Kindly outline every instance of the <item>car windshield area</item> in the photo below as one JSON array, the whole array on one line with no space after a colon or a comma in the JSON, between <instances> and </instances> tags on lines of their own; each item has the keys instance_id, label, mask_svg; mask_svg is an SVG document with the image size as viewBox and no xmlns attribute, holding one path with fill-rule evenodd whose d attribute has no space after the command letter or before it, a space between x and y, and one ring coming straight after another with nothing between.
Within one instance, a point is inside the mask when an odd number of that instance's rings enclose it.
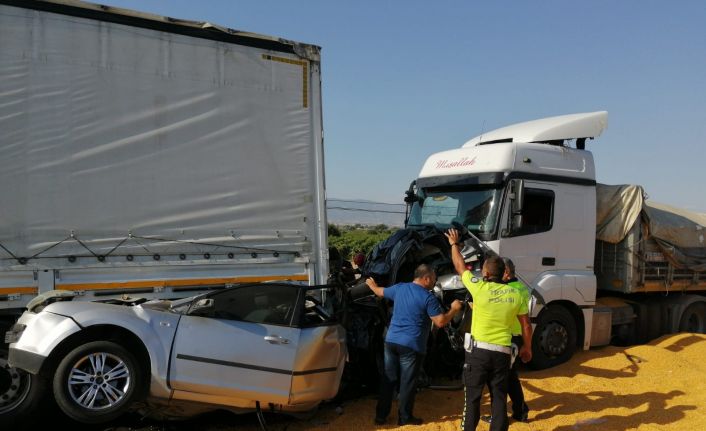
<instances>
[{"instance_id":1,"label":"car windshield area","mask_svg":"<svg viewBox=\"0 0 706 431\"><path fill-rule=\"evenodd\" d=\"M455 223L459 223L482 239L490 239L496 228L502 191L501 189L491 188L458 190L458 188L433 188L418 191L419 200L413 204L407 226L424 225L434 225L442 229L450 227Z\"/></svg>"}]
</instances>

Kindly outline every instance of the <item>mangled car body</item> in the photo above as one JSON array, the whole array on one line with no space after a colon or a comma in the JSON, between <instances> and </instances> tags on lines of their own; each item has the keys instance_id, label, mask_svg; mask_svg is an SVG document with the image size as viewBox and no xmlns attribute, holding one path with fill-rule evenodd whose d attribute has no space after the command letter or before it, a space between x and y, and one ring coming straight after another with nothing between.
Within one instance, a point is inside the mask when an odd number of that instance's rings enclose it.
<instances>
[{"instance_id":1,"label":"mangled car body","mask_svg":"<svg viewBox=\"0 0 706 431\"><path fill-rule=\"evenodd\" d=\"M57 403L64 413L76 420L87 423L99 423L109 421L131 408L163 418L187 416L219 408L240 412L262 408L271 411L295 413L312 410L323 400L333 398L338 390L346 356L345 333L333 314L321 305L321 297L333 293L329 288L310 288L295 284L277 283L261 283L234 287L191 298L174 301L161 300L112 303L59 301L46 305L40 303L23 315L7 336L13 336L9 358L11 365L38 376L41 385L50 385Z\"/></svg>"}]
</instances>

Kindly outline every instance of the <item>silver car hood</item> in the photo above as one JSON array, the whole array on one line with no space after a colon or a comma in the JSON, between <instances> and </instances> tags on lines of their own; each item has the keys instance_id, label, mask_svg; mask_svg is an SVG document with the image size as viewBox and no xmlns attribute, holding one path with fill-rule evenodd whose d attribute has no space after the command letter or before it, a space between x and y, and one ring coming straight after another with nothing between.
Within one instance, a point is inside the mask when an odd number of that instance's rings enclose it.
<instances>
[{"instance_id":1,"label":"silver car hood","mask_svg":"<svg viewBox=\"0 0 706 431\"><path fill-rule=\"evenodd\" d=\"M82 326L90 326L96 324L114 323L125 327L125 321L136 319L143 322L149 322L155 320L165 321L176 324L178 321L180 314L167 312L163 305L155 303L148 303L133 306L109 304L97 302L73 301L64 301L51 304L45 307L43 311L61 315L69 317Z\"/></svg>"}]
</instances>

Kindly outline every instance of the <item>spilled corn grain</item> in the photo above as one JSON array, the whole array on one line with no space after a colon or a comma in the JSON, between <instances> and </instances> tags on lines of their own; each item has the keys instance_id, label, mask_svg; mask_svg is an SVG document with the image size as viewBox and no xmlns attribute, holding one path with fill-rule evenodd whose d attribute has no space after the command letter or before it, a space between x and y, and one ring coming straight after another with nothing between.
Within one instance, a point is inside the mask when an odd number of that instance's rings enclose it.
<instances>
[{"instance_id":1,"label":"spilled corn grain","mask_svg":"<svg viewBox=\"0 0 706 431\"><path fill-rule=\"evenodd\" d=\"M594 430L706 430L706 335L684 333L660 338L648 344L624 348L611 346L576 353L570 362L547 370L538 371L522 370L521 377L527 401L531 409L529 423L511 423L510 430L553 430L557 431ZM324 406L313 419L303 421L274 417L268 428L275 431L331 430L406 429L423 431L430 430L459 430L463 403L463 391L422 390L418 395L414 414L425 419L425 425L419 426L397 427L394 413L389 425L373 426L375 399L370 397L348 402L341 406ZM481 406L482 414L489 413L489 402L486 395ZM477 430L488 430L488 425L481 421ZM258 429L255 424L236 429Z\"/></svg>"}]
</instances>

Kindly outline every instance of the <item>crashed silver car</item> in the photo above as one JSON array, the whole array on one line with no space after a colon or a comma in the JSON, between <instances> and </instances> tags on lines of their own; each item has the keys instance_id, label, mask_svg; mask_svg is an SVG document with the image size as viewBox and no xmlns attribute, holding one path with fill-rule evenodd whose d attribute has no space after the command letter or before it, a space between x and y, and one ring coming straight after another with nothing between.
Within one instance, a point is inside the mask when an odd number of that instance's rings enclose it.
<instances>
[{"instance_id":1,"label":"crashed silver car","mask_svg":"<svg viewBox=\"0 0 706 431\"><path fill-rule=\"evenodd\" d=\"M6 336L10 343L9 362L13 366L33 374L41 385L50 385L57 403L63 412L75 420L86 423L99 423L111 420L130 409L162 418L191 416L208 410L227 409L237 412L260 410L294 413L311 411L322 401L334 397L338 391L347 354L344 329L337 323L334 315L320 300L331 294L330 287L312 287L283 283L261 283L237 286L178 301L143 301L73 302L64 297L45 298L29 308Z\"/></svg>"}]
</instances>

